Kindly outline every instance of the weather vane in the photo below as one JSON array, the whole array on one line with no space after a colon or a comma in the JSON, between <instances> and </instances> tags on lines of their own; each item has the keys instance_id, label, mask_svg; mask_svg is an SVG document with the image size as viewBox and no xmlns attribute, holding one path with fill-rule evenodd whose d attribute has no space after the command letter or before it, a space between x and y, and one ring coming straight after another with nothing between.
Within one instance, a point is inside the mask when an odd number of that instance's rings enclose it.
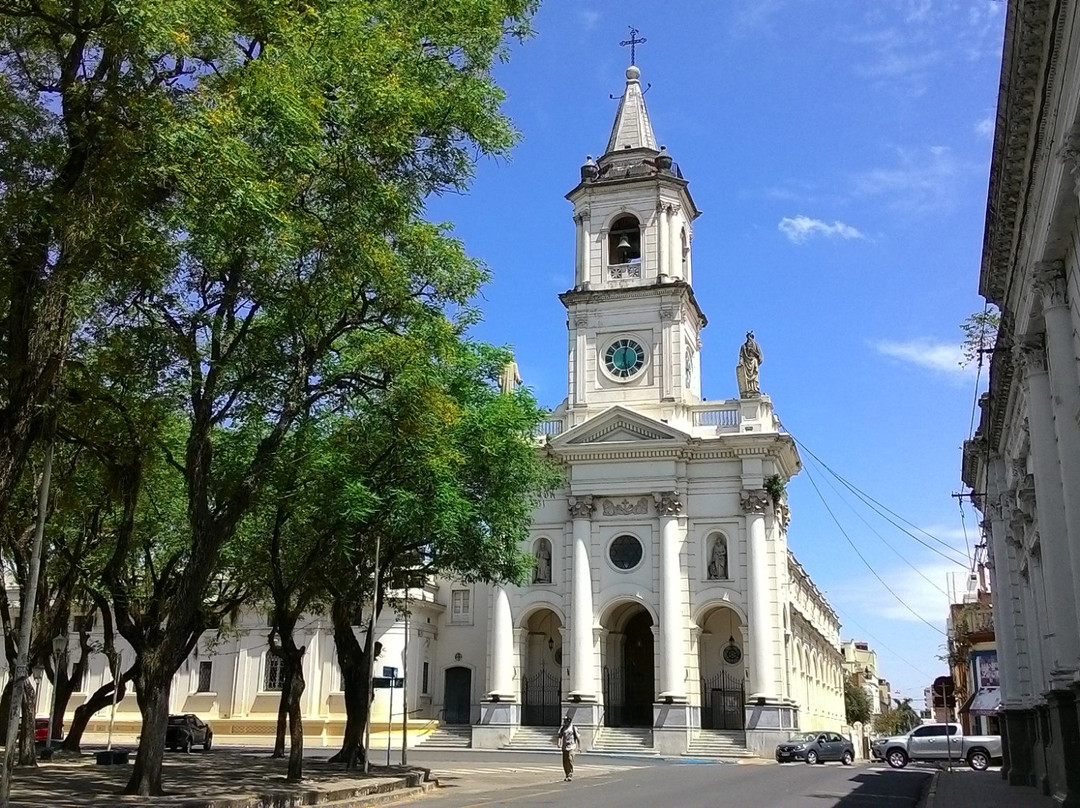
<instances>
[{"instance_id":1,"label":"weather vane","mask_svg":"<svg viewBox=\"0 0 1080 808\"><path fill-rule=\"evenodd\" d=\"M620 46L630 46L631 50L631 64L632 66L636 64L636 45L646 43L647 39L643 37L637 39L638 29L630 25L630 38L620 42Z\"/></svg>"}]
</instances>

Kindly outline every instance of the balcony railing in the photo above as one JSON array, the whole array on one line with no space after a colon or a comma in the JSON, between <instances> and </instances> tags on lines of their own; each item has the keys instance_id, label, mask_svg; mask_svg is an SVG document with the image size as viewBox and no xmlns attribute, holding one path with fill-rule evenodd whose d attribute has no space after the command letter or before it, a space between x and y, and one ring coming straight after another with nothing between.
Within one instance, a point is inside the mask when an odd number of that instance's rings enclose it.
<instances>
[{"instance_id":1,"label":"balcony railing","mask_svg":"<svg viewBox=\"0 0 1080 808\"><path fill-rule=\"evenodd\" d=\"M736 408L718 408L694 411L693 422L695 426L714 426L720 428L738 428L740 424L740 411Z\"/></svg>"},{"instance_id":2,"label":"balcony railing","mask_svg":"<svg viewBox=\"0 0 1080 808\"><path fill-rule=\"evenodd\" d=\"M539 423L536 429L536 435L553 437L559 434L563 431L563 421L558 419L546 420Z\"/></svg>"},{"instance_id":3,"label":"balcony railing","mask_svg":"<svg viewBox=\"0 0 1080 808\"><path fill-rule=\"evenodd\" d=\"M608 264L608 278L612 280L629 279L640 279L642 276L642 269L640 262Z\"/></svg>"}]
</instances>

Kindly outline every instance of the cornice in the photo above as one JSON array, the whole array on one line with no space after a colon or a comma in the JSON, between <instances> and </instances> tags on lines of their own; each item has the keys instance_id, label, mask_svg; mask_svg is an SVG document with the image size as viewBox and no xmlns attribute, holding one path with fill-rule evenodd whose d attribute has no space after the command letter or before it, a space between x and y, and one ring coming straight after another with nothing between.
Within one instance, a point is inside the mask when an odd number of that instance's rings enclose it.
<instances>
[{"instance_id":1,"label":"cornice","mask_svg":"<svg viewBox=\"0 0 1080 808\"><path fill-rule=\"evenodd\" d=\"M1039 92L1044 80L1054 67L1044 66L1044 54L1052 0L1020 0L1008 6L995 134L990 174L979 293L1004 310L1009 302L1005 300L1011 273L1023 270L1014 265L1021 225L1028 212L1027 188L1034 167L1033 138L1042 125L1043 111ZM1057 49L1053 49L1051 58L1056 61Z\"/></svg>"},{"instance_id":2,"label":"cornice","mask_svg":"<svg viewBox=\"0 0 1080 808\"><path fill-rule=\"evenodd\" d=\"M559 299L568 310L578 305L615 300L625 300L654 297L659 293L664 293L670 296L683 298L699 319L699 330L709 324L697 301L691 286L680 278L666 283L655 283L645 286L581 290L573 289L560 294Z\"/></svg>"}]
</instances>

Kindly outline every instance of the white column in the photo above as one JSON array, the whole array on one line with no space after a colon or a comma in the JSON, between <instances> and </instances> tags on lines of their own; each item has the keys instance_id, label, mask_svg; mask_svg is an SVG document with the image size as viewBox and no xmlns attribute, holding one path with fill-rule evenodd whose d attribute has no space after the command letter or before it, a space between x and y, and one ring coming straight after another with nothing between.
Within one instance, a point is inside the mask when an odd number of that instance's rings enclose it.
<instances>
[{"instance_id":1,"label":"white column","mask_svg":"<svg viewBox=\"0 0 1080 808\"><path fill-rule=\"evenodd\" d=\"M579 214L581 221L582 255L582 278L585 289L592 283L591 267L592 239L590 231L590 212L587 208Z\"/></svg>"},{"instance_id":2,"label":"white column","mask_svg":"<svg viewBox=\"0 0 1080 808\"><path fill-rule=\"evenodd\" d=\"M593 611L591 569L589 546L591 539L591 514L594 509L591 496L570 498L569 507L573 522L573 538L571 620L570 695L591 701L595 699L595 683L593 637L594 616Z\"/></svg>"},{"instance_id":3,"label":"white column","mask_svg":"<svg viewBox=\"0 0 1080 808\"><path fill-rule=\"evenodd\" d=\"M1024 362L1028 392L1028 416L1034 477L1035 506L1038 517L1041 550L1045 557L1048 589L1047 596L1050 642L1050 672L1052 677L1068 681L1077 668L1077 661L1080 656L1080 640L1075 629L1077 617L1071 555L1067 539L1067 528L1062 479L1055 436L1049 379L1041 346L1028 344L1020 352Z\"/></svg>"},{"instance_id":4,"label":"white column","mask_svg":"<svg viewBox=\"0 0 1080 808\"><path fill-rule=\"evenodd\" d=\"M658 199L656 211L656 220L658 229L657 240L657 269L659 282L664 282L670 278L672 271L668 233L668 224L665 210L667 206Z\"/></svg>"},{"instance_id":5,"label":"white column","mask_svg":"<svg viewBox=\"0 0 1080 808\"><path fill-rule=\"evenodd\" d=\"M575 287L582 288L586 279L584 254L586 249L583 234L583 216L577 213L574 217L576 227L575 240Z\"/></svg>"},{"instance_id":6,"label":"white column","mask_svg":"<svg viewBox=\"0 0 1080 808\"><path fill-rule=\"evenodd\" d=\"M489 696L498 696L502 699L513 699L515 695L512 681L513 677L513 627L508 592L504 586L498 585L495 590L493 607L492 628L490 635L490 653Z\"/></svg>"},{"instance_id":7,"label":"white column","mask_svg":"<svg viewBox=\"0 0 1080 808\"><path fill-rule=\"evenodd\" d=\"M771 621L769 611L769 594L770 580L765 522L765 510L770 501L767 492L762 489L741 492L743 510L746 514L748 545L748 607L750 666L750 696L772 698L776 696L773 665Z\"/></svg>"},{"instance_id":8,"label":"white column","mask_svg":"<svg viewBox=\"0 0 1080 808\"><path fill-rule=\"evenodd\" d=\"M676 492L654 494L661 530L660 587L660 680L659 697L682 701L686 699L685 679L683 675L685 664L685 629L687 624L682 611L682 585L683 577L680 562L680 554L684 536L679 520L682 504Z\"/></svg>"},{"instance_id":9,"label":"white column","mask_svg":"<svg viewBox=\"0 0 1080 808\"><path fill-rule=\"evenodd\" d=\"M678 221L675 216L677 206L669 205L666 209L666 216L668 220L667 231L668 236L669 274L671 278L683 278L681 244Z\"/></svg>"},{"instance_id":10,"label":"white column","mask_svg":"<svg viewBox=\"0 0 1080 808\"><path fill-rule=\"evenodd\" d=\"M588 315L581 313L574 314L572 338L574 342L572 353L573 362L569 363L570 380L570 408L586 406L586 386L587 356L588 343L587 337ZM576 426L576 423L570 423L567 428Z\"/></svg>"},{"instance_id":11,"label":"white column","mask_svg":"<svg viewBox=\"0 0 1080 808\"><path fill-rule=\"evenodd\" d=\"M1046 356L1049 366L1049 390L1051 394L1054 433L1057 441L1056 456L1060 466L1066 534L1060 536L1060 541L1071 560L1072 583L1068 590L1072 593L1080 586L1080 419L1080 378L1077 373L1077 361L1072 322L1067 300L1067 286L1062 261L1037 263L1035 270L1035 286L1041 295L1046 333ZM1069 667L1075 669L1080 655L1080 646L1075 646L1077 656L1070 660ZM1080 602L1073 598L1073 608L1080 608ZM1080 610L1075 618L1080 623ZM1075 637L1076 631L1069 632Z\"/></svg>"},{"instance_id":12,"label":"white column","mask_svg":"<svg viewBox=\"0 0 1080 808\"><path fill-rule=\"evenodd\" d=\"M1008 551L1007 530L1002 511L1001 492L1004 486L1004 461L999 455L990 460L988 471L989 482L986 502L982 504L988 516L986 526L993 562L991 574L994 603L995 635L999 650L999 665L1002 700L1008 707L1021 707L1021 692L1016 637L1016 625L1017 611L1020 604L1018 588Z\"/></svg>"}]
</instances>

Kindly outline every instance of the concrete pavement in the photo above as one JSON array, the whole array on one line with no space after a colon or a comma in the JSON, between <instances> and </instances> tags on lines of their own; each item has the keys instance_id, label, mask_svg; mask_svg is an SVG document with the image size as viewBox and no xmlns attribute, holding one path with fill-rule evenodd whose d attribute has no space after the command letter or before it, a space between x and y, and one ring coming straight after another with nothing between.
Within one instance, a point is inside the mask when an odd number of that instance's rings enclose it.
<instances>
[{"instance_id":1,"label":"concrete pavement","mask_svg":"<svg viewBox=\"0 0 1080 808\"><path fill-rule=\"evenodd\" d=\"M930 785L922 808L1057 808L1057 803L1050 797L1044 795L1033 787L1010 786L1001 776L1000 770L977 772L966 767L948 770L943 769L935 773Z\"/></svg>"}]
</instances>

